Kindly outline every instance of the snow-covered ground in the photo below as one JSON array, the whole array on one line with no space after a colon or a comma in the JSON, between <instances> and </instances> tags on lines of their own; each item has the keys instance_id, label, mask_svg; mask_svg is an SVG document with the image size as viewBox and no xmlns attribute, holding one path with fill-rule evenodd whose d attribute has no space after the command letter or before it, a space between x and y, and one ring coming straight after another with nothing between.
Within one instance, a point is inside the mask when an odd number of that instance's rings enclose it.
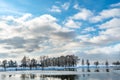
<instances>
[{"instance_id":1,"label":"snow-covered ground","mask_svg":"<svg viewBox=\"0 0 120 80\"><path fill-rule=\"evenodd\" d=\"M36 68L31 68L31 69L28 67L23 67L25 68L21 67L16 67L18 68L12 67L6 68L6 69L2 67L0 67L0 71L17 71L30 70L43 70L41 69L48 70L63 70L67 68L71 69L70 68L74 69L72 68L77 69L77 67L48 67L40 68L42 67Z\"/></svg>"},{"instance_id":2,"label":"snow-covered ground","mask_svg":"<svg viewBox=\"0 0 120 80\"><path fill-rule=\"evenodd\" d=\"M10 75L17 74L35 74L48 75L72 75L85 74L97 74L101 73L99 74L103 73L107 73L105 72L87 72L73 71L45 71L37 70L34 70L30 71L10 71L4 72L0 72L0 74L4 74L8 75L12 74Z\"/></svg>"},{"instance_id":3,"label":"snow-covered ground","mask_svg":"<svg viewBox=\"0 0 120 80\"><path fill-rule=\"evenodd\" d=\"M63 70L67 68L77 69L80 68L88 68L88 66L86 65L82 66L81 64L80 66L70 67L60 67L54 66L48 67L44 67L44 70ZM25 68L21 67L16 67L18 68L12 67L8 67L10 68L6 68L6 72L7 71L11 71L22 70L29 70L31 69L28 67ZM42 70L42 68L40 67L38 68L31 68L33 70ZM106 66L104 65L100 65L97 67L102 68L106 68ZM96 68L96 66L94 65L90 65L89 68ZM5 69L3 67L0 67L0 71L4 71ZM112 68L112 65L109 65L109 68Z\"/></svg>"},{"instance_id":4,"label":"snow-covered ground","mask_svg":"<svg viewBox=\"0 0 120 80\"><path fill-rule=\"evenodd\" d=\"M87 70L87 66L85 64L85 66L70 67L44 67L44 70L41 69L43 68L38 67L40 68L32 68L31 71L29 67L24 68L22 67L13 68L15 67L10 68L6 68L6 72L3 67L0 67L0 74L9 74L7 75L12 74L35 74L50 75L69 75L84 74L93 74L106 73L105 71L95 72L91 70L94 69L95 70L96 69L95 66L92 65L90 66L91 72L86 72L88 71L83 72L79 70L80 69L82 70L83 67ZM79 71L65 71L63 70L67 68L72 68L73 70L73 68L78 70ZM107 68L104 66L98 66L100 70L105 69Z\"/></svg>"}]
</instances>

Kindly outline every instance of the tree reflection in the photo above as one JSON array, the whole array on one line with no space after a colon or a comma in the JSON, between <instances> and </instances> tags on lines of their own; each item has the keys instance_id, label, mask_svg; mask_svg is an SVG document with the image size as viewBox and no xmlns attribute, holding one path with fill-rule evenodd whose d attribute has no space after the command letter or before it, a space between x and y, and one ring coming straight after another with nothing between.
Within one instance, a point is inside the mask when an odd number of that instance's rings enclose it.
<instances>
[{"instance_id":1,"label":"tree reflection","mask_svg":"<svg viewBox=\"0 0 120 80\"><path fill-rule=\"evenodd\" d=\"M1 79L4 80L5 80L6 76L7 75L2 74L4 75L1 75Z\"/></svg>"},{"instance_id":2,"label":"tree reflection","mask_svg":"<svg viewBox=\"0 0 120 80\"><path fill-rule=\"evenodd\" d=\"M22 80L31 79L35 79L36 77L36 75L34 74L21 74L21 78Z\"/></svg>"},{"instance_id":3,"label":"tree reflection","mask_svg":"<svg viewBox=\"0 0 120 80\"><path fill-rule=\"evenodd\" d=\"M43 79L47 78L54 79L67 80L76 80L77 76L78 75L41 75L40 78Z\"/></svg>"}]
</instances>

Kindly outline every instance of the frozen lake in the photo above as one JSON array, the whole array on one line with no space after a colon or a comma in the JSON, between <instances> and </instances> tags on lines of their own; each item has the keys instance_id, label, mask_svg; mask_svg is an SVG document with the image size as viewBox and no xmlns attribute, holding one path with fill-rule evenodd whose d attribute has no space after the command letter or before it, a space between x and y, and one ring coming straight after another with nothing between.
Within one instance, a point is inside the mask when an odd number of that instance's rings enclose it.
<instances>
[{"instance_id":1,"label":"frozen lake","mask_svg":"<svg viewBox=\"0 0 120 80\"><path fill-rule=\"evenodd\" d=\"M89 72L73 71L8 71L6 72L0 72L0 80L120 80L120 74L115 73L111 72Z\"/></svg>"}]
</instances>

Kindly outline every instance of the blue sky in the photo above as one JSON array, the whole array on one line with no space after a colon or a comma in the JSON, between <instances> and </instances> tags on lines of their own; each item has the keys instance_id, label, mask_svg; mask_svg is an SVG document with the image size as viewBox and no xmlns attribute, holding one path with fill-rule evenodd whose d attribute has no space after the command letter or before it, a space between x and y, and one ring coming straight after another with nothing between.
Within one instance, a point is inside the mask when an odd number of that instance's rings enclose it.
<instances>
[{"instance_id":1,"label":"blue sky","mask_svg":"<svg viewBox=\"0 0 120 80\"><path fill-rule=\"evenodd\" d=\"M113 60L117 60L119 59L118 55L120 54L120 33L119 35L120 27L120 0L95 0L97 1L91 0L50 0L52 1L46 0L0 0L0 54L0 58L1 60L6 58L9 59L14 58L15 60L16 56L19 59L24 56L35 57L43 55L56 56L71 54L74 54L79 56L82 58L86 58L95 60L97 59L104 60L108 59Z\"/></svg>"}]
</instances>

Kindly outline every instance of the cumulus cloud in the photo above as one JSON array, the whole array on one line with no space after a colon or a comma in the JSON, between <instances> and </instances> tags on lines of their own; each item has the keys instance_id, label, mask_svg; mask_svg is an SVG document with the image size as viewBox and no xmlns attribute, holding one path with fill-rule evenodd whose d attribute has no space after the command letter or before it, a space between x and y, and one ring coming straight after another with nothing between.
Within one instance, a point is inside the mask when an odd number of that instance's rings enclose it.
<instances>
[{"instance_id":1,"label":"cumulus cloud","mask_svg":"<svg viewBox=\"0 0 120 80\"><path fill-rule=\"evenodd\" d=\"M99 26L100 29L104 29L101 31L100 31L98 36L94 36L94 37L90 39L90 42L98 44L103 44L104 45L109 43L113 43L117 41L117 43L120 39L119 36L120 38L119 32L120 28L120 24L119 23L120 19L118 18L115 18L111 19L111 20L104 23Z\"/></svg>"},{"instance_id":2,"label":"cumulus cloud","mask_svg":"<svg viewBox=\"0 0 120 80\"><path fill-rule=\"evenodd\" d=\"M1 55L6 54L3 56L11 56L9 57L16 56L21 56L25 55L29 56L33 56L33 54L37 56L41 54L52 55L52 56L64 54L80 54L84 53L85 55L96 54L101 54L101 53L105 54L109 54L118 53L120 45L118 44L120 40L120 34L119 36L120 26L120 17L119 12L120 12L119 8L116 8L106 9L95 15L94 12L84 8L79 8L79 5L75 4L73 8L78 9L78 13L73 14L73 16L68 16L63 22L63 24L58 24L59 20L55 17L49 14L45 14L40 16L34 17L33 16L33 15L28 13L23 15L24 16L1 16L0 19L0 33L0 48L1 52L0 53ZM62 5L52 6L52 7L51 11L56 12L61 12L64 8L64 10L68 10L70 6L70 3L66 3L61 6ZM96 31L97 35L92 35L89 33ZM91 27L86 27L87 24L90 24ZM102 22L99 24L95 23L97 22ZM12 56L8 55L12 53ZM86 34L81 34L81 33L85 33ZM115 44L117 43L118 45Z\"/></svg>"},{"instance_id":3,"label":"cumulus cloud","mask_svg":"<svg viewBox=\"0 0 120 80\"><path fill-rule=\"evenodd\" d=\"M41 33L47 34L45 33L50 34L47 32L58 30L56 29L60 29L60 25L59 25L55 22L58 20L50 15L42 15L42 16L35 18L27 22L26 25L29 26L29 30L33 31L34 33L38 33L43 34Z\"/></svg>"},{"instance_id":4,"label":"cumulus cloud","mask_svg":"<svg viewBox=\"0 0 120 80\"><path fill-rule=\"evenodd\" d=\"M120 3L115 3L117 4L113 4L110 6L114 8L105 9L100 12L96 14L96 13L88 9L84 8L82 8L77 4L74 5L73 8L79 10L79 12L70 17L73 19L78 20L83 20L88 21L93 23L102 22L107 19L114 18L119 18L120 16L119 12L120 14L120 8L116 6L119 6Z\"/></svg>"},{"instance_id":5,"label":"cumulus cloud","mask_svg":"<svg viewBox=\"0 0 120 80\"><path fill-rule=\"evenodd\" d=\"M0 35L1 37L0 42L1 46L0 50L4 52L0 52L2 53L11 54L15 53L17 54L18 55L13 55L15 56L21 55L21 56L26 54L27 55L34 52L44 52L48 54L50 50L53 54L55 53L65 51L65 50L63 47L60 51L60 47L59 49L60 45L62 48L65 44L66 45L67 42L73 41L73 40L77 35L74 30L70 30L66 28L62 28L57 22L58 20L54 17L48 14L42 15L38 17L32 17L32 15L30 14L26 14L20 17L9 16L3 17L1 19L2 21L0 23L1 27L0 28L1 33ZM9 21L14 22L11 24L9 24ZM21 53L22 54L18 54L16 53ZM61 45L60 43L61 41ZM48 49L48 53L47 51Z\"/></svg>"},{"instance_id":6,"label":"cumulus cloud","mask_svg":"<svg viewBox=\"0 0 120 80\"><path fill-rule=\"evenodd\" d=\"M93 13L89 10L84 8L80 8L79 12L73 15L73 16L70 16L66 18L66 20L63 23L65 27L68 27L68 28L80 28L82 26L82 21L86 21L89 20L89 18L91 18L93 16ZM83 20L81 21L81 20Z\"/></svg>"},{"instance_id":7,"label":"cumulus cloud","mask_svg":"<svg viewBox=\"0 0 120 80\"><path fill-rule=\"evenodd\" d=\"M59 37L63 38L64 39L69 39L70 40L75 38L76 36L75 32L73 31L60 31L58 32L54 32L53 34L58 36Z\"/></svg>"},{"instance_id":8,"label":"cumulus cloud","mask_svg":"<svg viewBox=\"0 0 120 80\"><path fill-rule=\"evenodd\" d=\"M103 10L103 11L98 14L100 15L95 16L90 19L91 22L96 22L103 21L105 19L111 18L120 17L120 16L119 12L120 14L120 9L118 8L112 8L114 9L109 9Z\"/></svg>"},{"instance_id":9,"label":"cumulus cloud","mask_svg":"<svg viewBox=\"0 0 120 80\"><path fill-rule=\"evenodd\" d=\"M84 9L84 8L80 10L77 14L73 15L73 17L72 18L76 20L86 20L90 18L93 14L90 10L86 9Z\"/></svg>"},{"instance_id":10,"label":"cumulus cloud","mask_svg":"<svg viewBox=\"0 0 120 80\"><path fill-rule=\"evenodd\" d=\"M68 19L65 23L65 26L69 28L80 28L82 24L81 22L75 21L71 19L69 21Z\"/></svg>"},{"instance_id":11,"label":"cumulus cloud","mask_svg":"<svg viewBox=\"0 0 120 80\"><path fill-rule=\"evenodd\" d=\"M114 18L112 19L109 21L108 21L101 25L100 26L101 29L105 29L108 28L106 29L115 28L119 28L120 26L120 22L119 24L120 18Z\"/></svg>"}]
</instances>

